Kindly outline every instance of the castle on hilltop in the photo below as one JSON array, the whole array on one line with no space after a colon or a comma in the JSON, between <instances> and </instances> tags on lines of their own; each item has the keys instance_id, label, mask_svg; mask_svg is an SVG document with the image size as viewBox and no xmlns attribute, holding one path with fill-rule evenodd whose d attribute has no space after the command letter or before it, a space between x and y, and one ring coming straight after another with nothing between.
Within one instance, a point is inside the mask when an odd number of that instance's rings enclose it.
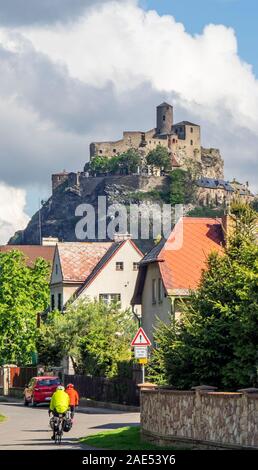
<instances>
[{"instance_id":1,"label":"castle on hilltop","mask_svg":"<svg viewBox=\"0 0 258 470\"><path fill-rule=\"evenodd\" d=\"M235 181L229 182L224 180L224 162L218 149L201 147L201 129L199 125L188 121L182 121L174 124L173 107L169 104L164 102L156 107L156 127L147 131L124 131L122 139L116 141L94 142L90 144L90 161L96 157L110 158L118 156L130 149L136 150L141 157L141 164L136 174L130 175L130 183L135 190L146 191L160 186L161 182L160 178L164 176L158 168L154 168L146 164L146 157L150 151L154 150L159 146L163 146L167 149L171 159L172 170L179 169L189 169L189 164L194 166L197 177L196 182L198 189L198 201L201 206L213 205L218 206L226 204L237 195L249 201L253 198L247 183L242 184ZM89 195L93 192L100 191L100 187L103 183L103 177L106 181L113 176L112 185L117 177L121 183L126 181L125 175L111 175L105 174L96 176L90 172L90 165L87 161L83 171L72 173L63 172L52 175L52 187L53 195L61 187L74 194L82 194L85 190Z\"/></svg>"},{"instance_id":2,"label":"castle on hilltop","mask_svg":"<svg viewBox=\"0 0 258 470\"><path fill-rule=\"evenodd\" d=\"M108 158L118 155L132 148L137 149L143 157L160 145L164 146L169 151L171 158L172 166L177 167L181 166L186 158L201 162L201 137L200 126L188 121L184 121L174 124L173 113L173 107L169 104L165 102L156 107L156 127L145 132L139 131L123 131L123 138L117 141L99 142L94 142L90 144L90 158L98 156L104 156Z\"/></svg>"}]
</instances>

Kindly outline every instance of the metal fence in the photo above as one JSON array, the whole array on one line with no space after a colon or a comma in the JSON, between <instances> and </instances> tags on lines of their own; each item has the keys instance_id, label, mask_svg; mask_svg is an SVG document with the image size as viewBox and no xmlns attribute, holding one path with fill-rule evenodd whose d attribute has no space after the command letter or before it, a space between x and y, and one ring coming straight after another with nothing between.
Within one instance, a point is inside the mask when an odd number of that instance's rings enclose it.
<instances>
[{"instance_id":1,"label":"metal fence","mask_svg":"<svg viewBox=\"0 0 258 470\"><path fill-rule=\"evenodd\" d=\"M64 375L65 385L72 382L78 391L80 396L83 397L98 401L122 404L128 405L139 406L139 391L136 383L134 380L122 378L110 379L99 377L93 377L81 375Z\"/></svg>"}]
</instances>

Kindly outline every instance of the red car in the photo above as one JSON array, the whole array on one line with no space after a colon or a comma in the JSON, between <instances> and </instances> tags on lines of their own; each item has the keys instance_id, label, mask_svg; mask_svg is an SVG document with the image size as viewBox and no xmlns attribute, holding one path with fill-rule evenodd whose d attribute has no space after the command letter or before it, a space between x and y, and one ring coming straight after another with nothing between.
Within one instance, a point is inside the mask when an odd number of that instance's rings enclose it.
<instances>
[{"instance_id":1,"label":"red car","mask_svg":"<svg viewBox=\"0 0 258 470\"><path fill-rule=\"evenodd\" d=\"M57 387L61 382L58 377L48 376L41 376L39 377L33 377L25 388L24 393L24 405L27 406L31 403L33 407L40 403L45 403L50 401L52 396L55 391Z\"/></svg>"}]
</instances>

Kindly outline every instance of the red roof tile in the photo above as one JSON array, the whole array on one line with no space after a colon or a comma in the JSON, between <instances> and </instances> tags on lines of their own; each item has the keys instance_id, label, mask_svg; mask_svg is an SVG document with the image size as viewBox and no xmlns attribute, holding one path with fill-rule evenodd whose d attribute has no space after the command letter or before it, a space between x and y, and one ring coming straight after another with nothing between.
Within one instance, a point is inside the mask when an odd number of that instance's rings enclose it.
<instances>
[{"instance_id":1,"label":"red roof tile","mask_svg":"<svg viewBox=\"0 0 258 470\"><path fill-rule=\"evenodd\" d=\"M178 290L183 290L194 289L198 287L203 269L205 269L208 256L212 251L223 252L223 235L220 219L206 218L197 218L183 217L183 241L182 246L175 250L171 244L175 235L175 228L156 259L160 262L160 270L164 285L167 291Z\"/></svg>"},{"instance_id":2,"label":"red roof tile","mask_svg":"<svg viewBox=\"0 0 258 470\"><path fill-rule=\"evenodd\" d=\"M68 243L58 243L57 247L60 259L63 277L63 281L80 282L84 282L85 280L90 274L94 268L106 253L111 246L113 242L100 242L72 243L66 242Z\"/></svg>"},{"instance_id":3,"label":"red roof tile","mask_svg":"<svg viewBox=\"0 0 258 470\"><path fill-rule=\"evenodd\" d=\"M7 252L15 250L17 250L23 253L27 262L28 267L29 266L33 266L34 265L37 258L42 258L49 262L52 267L55 249L55 246L28 245L6 245L4 246L0 246L0 252Z\"/></svg>"}]
</instances>

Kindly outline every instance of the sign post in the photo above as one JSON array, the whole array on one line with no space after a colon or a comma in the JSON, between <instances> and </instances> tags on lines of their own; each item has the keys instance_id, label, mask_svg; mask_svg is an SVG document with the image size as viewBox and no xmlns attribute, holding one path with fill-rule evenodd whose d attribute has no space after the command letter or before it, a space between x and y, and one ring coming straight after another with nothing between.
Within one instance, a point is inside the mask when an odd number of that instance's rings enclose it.
<instances>
[{"instance_id":1,"label":"sign post","mask_svg":"<svg viewBox=\"0 0 258 470\"><path fill-rule=\"evenodd\" d=\"M143 329L143 328L140 327L133 340L131 344L132 347L134 347L134 351L135 357L139 362L142 366L142 383L146 382L145 381L145 365L147 364L148 360L148 347L152 345L149 339Z\"/></svg>"}]
</instances>

